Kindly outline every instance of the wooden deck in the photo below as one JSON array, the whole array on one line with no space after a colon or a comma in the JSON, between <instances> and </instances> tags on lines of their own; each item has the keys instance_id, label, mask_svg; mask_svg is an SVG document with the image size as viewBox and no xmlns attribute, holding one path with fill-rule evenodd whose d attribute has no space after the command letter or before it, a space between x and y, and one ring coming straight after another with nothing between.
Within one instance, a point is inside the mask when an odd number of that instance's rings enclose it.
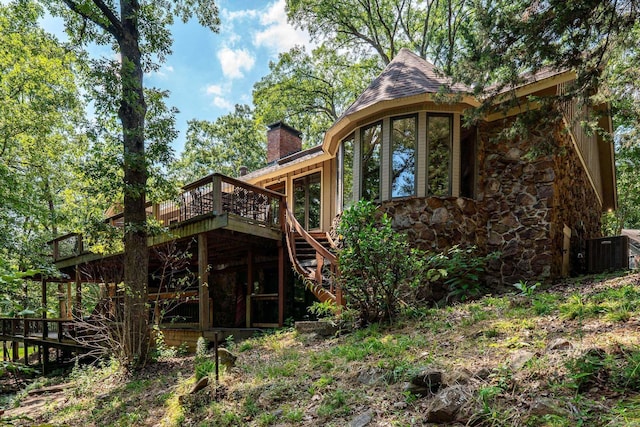
<instances>
[{"instance_id":1,"label":"wooden deck","mask_svg":"<svg viewBox=\"0 0 640 427\"><path fill-rule=\"evenodd\" d=\"M279 193L251 185L235 179L218 174L213 174L184 187L175 199L148 205L147 210L149 216L165 227L164 233L148 237L148 246L153 247L177 239L183 239L216 230L226 230L271 240L281 241L284 222L285 196ZM75 232L54 239L50 242L54 262L59 269L94 261L122 253L120 249L106 255L93 253L85 246L83 236ZM106 219L104 222L121 234L124 227L124 215L120 213Z\"/></svg>"}]
</instances>

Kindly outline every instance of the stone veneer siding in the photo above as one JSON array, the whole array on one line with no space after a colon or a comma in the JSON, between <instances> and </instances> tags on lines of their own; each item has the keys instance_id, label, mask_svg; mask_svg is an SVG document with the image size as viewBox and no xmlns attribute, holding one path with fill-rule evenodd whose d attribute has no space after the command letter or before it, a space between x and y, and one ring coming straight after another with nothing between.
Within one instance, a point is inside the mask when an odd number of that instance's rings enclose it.
<instances>
[{"instance_id":1,"label":"stone veneer siding","mask_svg":"<svg viewBox=\"0 0 640 427\"><path fill-rule=\"evenodd\" d=\"M482 255L499 250L501 258L487 266L487 283L495 287L512 284L522 279L546 281L561 275L564 224L572 228L572 270L577 270L577 253L583 249L584 239L599 237L601 208L561 120L556 122L530 130L527 138L508 142L495 139L503 125L482 123L479 127L478 150L478 188L476 200L452 197L409 198L383 202L381 208L393 218L393 225L396 230L406 233L410 242L421 249L433 251L442 251L456 244L463 246L476 245ZM545 150L555 153L531 155Z\"/></svg>"}]
</instances>

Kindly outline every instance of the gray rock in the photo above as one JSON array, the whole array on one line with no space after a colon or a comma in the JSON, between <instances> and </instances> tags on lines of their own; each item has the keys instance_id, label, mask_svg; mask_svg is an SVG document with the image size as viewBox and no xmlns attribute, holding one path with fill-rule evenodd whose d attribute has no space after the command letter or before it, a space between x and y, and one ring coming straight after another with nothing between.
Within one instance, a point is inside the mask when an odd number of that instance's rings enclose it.
<instances>
[{"instance_id":1,"label":"gray rock","mask_svg":"<svg viewBox=\"0 0 640 427\"><path fill-rule=\"evenodd\" d=\"M377 368L371 368L369 369L365 369L361 371L358 376L357 381L362 384L372 386L370 385L380 384L384 383L387 373L385 370Z\"/></svg>"},{"instance_id":2,"label":"gray rock","mask_svg":"<svg viewBox=\"0 0 640 427\"><path fill-rule=\"evenodd\" d=\"M225 366L229 369L234 367L237 359L237 356L225 348L219 346L218 351L218 355L219 363Z\"/></svg>"},{"instance_id":3,"label":"gray rock","mask_svg":"<svg viewBox=\"0 0 640 427\"><path fill-rule=\"evenodd\" d=\"M365 412L357 416L349 422L349 427L364 427L370 423L373 420L374 414L373 410L370 409Z\"/></svg>"},{"instance_id":4,"label":"gray rock","mask_svg":"<svg viewBox=\"0 0 640 427\"><path fill-rule=\"evenodd\" d=\"M339 328L333 323L329 321L321 321L299 321L295 322L295 327L296 331L300 334L310 334L314 333L318 336L325 337L332 336L336 334Z\"/></svg>"},{"instance_id":5,"label":"gray rock","mask_svg":"<svg viewBox=\"0 0 640 427\"><path fill-rule=\"evenodd\" d=\"M572 343L567 340L563 338L556 338L555 340L548 344L547 349L547 351L564 351L572 349L573 347Z\"/></svg>"},{"instance_id":6,"label":"gray rock","mask_svg":"<svg viewBox=\"0 0 640 427\"><path fill-rule=\"evenodd\" d=\"M455 385L442 390L435 395L427 410L426 419L427 422L436 423L446 423L455 421L462 406L468 402L470 398L470 393L461 385Z\"/></svg>"},{"instance_id":7,"label":"gray rock","mask_svg":"<svg viewBox=\"0 0 640 427\"><path fill-rule=\"evenodd\" d=\"M530 406L529 414L533 416L537 416L541 417L547 415L553 415L562 416L570 414L568 410L559 406L557 400L544 397L540 397L533 401Z\"/></svg>"},{"instance_id":8,"label":"gray rock","mask_svg":"<svg viewBox=\"0 0 640 427\"><path fill-rule=\"evenodd\" d=\"M442 383L442 372L431 369L427 369L422 371L416 375L411 379L411 383L417 386L424 387L435 393L440 387Z\"/></svg>"},{"instance_id":9,"label":"gray rock","mask_svg":"<svg viewBox=\"0 0 640 427\"><path fill-rule=\"evenodd\" d=\"M189 394L194 394L203 389L208 385L208 377L204 376L206 377L201 378L192 388Z\"/></svg>"},{"instance_id":10,"label":"gray rock","mask_svg":"<svg viewBox=\"0 0 640 427\"><path fill-rule=\"evenodd\" d=\"M467 384L473 375L468 369L463 368L446 375L446 383L451 385L456 384Z\"/></svg>"},{"instance_id":11,"label":"gray rock","mask_svg":"<svg viewBox=\"0 0 640 427\"><path fill-rule=\"evenodd\" d=\"M535 353L528 351L524 350L520 350L516 352L511 356L510 366L512 371L518 371L522 369L526 364L536 356Z\"/></svg>"}]
</instances>

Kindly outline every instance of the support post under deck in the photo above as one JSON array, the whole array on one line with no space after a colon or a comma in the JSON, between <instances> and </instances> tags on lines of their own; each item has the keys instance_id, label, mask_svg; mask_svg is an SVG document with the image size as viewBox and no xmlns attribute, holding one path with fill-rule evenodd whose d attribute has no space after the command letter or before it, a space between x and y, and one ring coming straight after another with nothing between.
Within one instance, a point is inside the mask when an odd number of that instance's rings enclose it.
<instances>
[{"instance_id":1,"label":"support post under deck","mask_svg":"<svg viewBox=\"0 0 640 427\"><path fill-rule=\"evenodd\" d=\"M210 314L209 305L209 279L208 256L208 241L206 233L200 233L198 236L198 262L199 284L199 325L201 330L208 330L210 326L209 321Z\"/></svg>"},{"instance_id":2,"label":"support post under deck","mask_svg":"<svg viewBox=\"0 0 640 427\"><path fill-rule=\"evenodd\" d=\"M253 291L254 278L253 269L254 268L253 263L253 252L250 248L247 255L247 280L246 313L246 328L250 328L251 326L252 303L251 298Z\"/></svg>"},{"instance_id":3,"label":"support post under deck","mask_svg":"<svg viewBox=\"0 0 640 427\"><path fill-rule=\"evenodd\" d=\"M78 318L82 318L82 290L81 275L79 266L76 266L75 274L76 294L75 314Z\"/></svg>"},{"instance_id":4,"label":"support post under deck","mask_svg":"<svg viewBox=\"0 0 640 427\"><path fill-rule=\"evenodd\" d=\"M285 270L284 247L282 241L279 241L278 244L278 323L281 328L284 324L284 311L285 294L284 278Z\"/></svg>"}]
</instances>

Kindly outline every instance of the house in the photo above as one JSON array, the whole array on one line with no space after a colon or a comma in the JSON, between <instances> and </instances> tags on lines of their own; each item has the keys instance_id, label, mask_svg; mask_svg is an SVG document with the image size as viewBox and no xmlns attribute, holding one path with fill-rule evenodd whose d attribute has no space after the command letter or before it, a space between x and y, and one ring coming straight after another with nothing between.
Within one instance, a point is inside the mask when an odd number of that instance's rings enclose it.
<instances>
[{"instance_id":1,"label":"house","mask_svg":"<svg viewBox=\"0 0 640 427\"><path fill-rule=\"evenodd\" d=\"M578 268L580 257L584 257L585 239L600 237L600 220L602 212L616 208L616 191L613 146L597 134L588 134L580 124L579 111L598 118L600 127L611 133L611 121L605 106L597 106L598 117L574 100L555 113L557 120L537 123L529 127L527 137L509 140L495 138L519 115L538 106L527 98L560 94L575 78L575 73L545 71L529 77L526 84L512 89L518 103L505 113L498 108L473 127L463 127L464 112L480 104L462 84L453 85L449 102L442 102L441 88L450 84L447 79L439 76L431 64L404 48L327 132L322 145L275 161L271 166L242 177L248 182L261 187L287 189L287 203L308 228L329 231L336 215L356 200L364 198L377 201L393 218L394 228L407 233L412 244L427 250L443 250L456 244L477 246L484 253L499 251L502 257L488 269L492 284L512 284L521 279L545 280L565 276Z\"/></svg>"},{"instance_id":2,"label":"house","mask_svg":"<svg viewBox=\"0 0 640 427\"><path fill-rule=\"evenodd\" d=\"M542 72L528 77L526 83L495 98L496 108L471 127L464 127L464 116L481 102L462 84L451 85L450 95L442 95L442 87L450 84L427 62L404 48L326 133L322 145L303 150L299 132L283 123L269 125L266 167L235 178L214 174L184 187L178 199L148 206L148 213L170 228L168 233L147 238L151 249L149 287L151 305L157 309L161 301L184 299L160 324L168 343L195 342L198 336L212 337L216 333L236 335L257 328L282 325L287 317L300 317L313 298L341 300L339 289L332 288L329 271L336 268L330 232L339 214L358 199L375 200L393 219L394 228L407 233L410 243L424 249L438 251L456 244L474 245L483 253L499 251L501 257L487 266L489 283L495 286L512 284L521 279L546 280L568 275L584 256L585 240L599 236L601 212L617 208L613 147L598 134L586 133L580 125L580 113L598 117L600 127L611 132L611 122L605 106L596 106L592 112L573 99L552 114L554 118L529 125L525 137L506 139L497 137L521 114L541 107L533 99L562 93L575 78L574 72ZM121 279L121 253L98 254L85 251L81 235L61 236L52 242L57 267L70 278L58 284L62 317L58 329L82 311L82 284L100 283L102 295L117 298L116 286ZM183 290L156 272L167 271L164 254L171 250L193 255L173 271L170 267L171 279L193 278ZM114 227L123 226L121 213L105 220ZM298 287L291 266L307 285ZM510 109L497 108L508 100ZM2 342L12 339L3 333ZM117 311L112 301L108 310Z\"/></svg>"}]
</instances>

